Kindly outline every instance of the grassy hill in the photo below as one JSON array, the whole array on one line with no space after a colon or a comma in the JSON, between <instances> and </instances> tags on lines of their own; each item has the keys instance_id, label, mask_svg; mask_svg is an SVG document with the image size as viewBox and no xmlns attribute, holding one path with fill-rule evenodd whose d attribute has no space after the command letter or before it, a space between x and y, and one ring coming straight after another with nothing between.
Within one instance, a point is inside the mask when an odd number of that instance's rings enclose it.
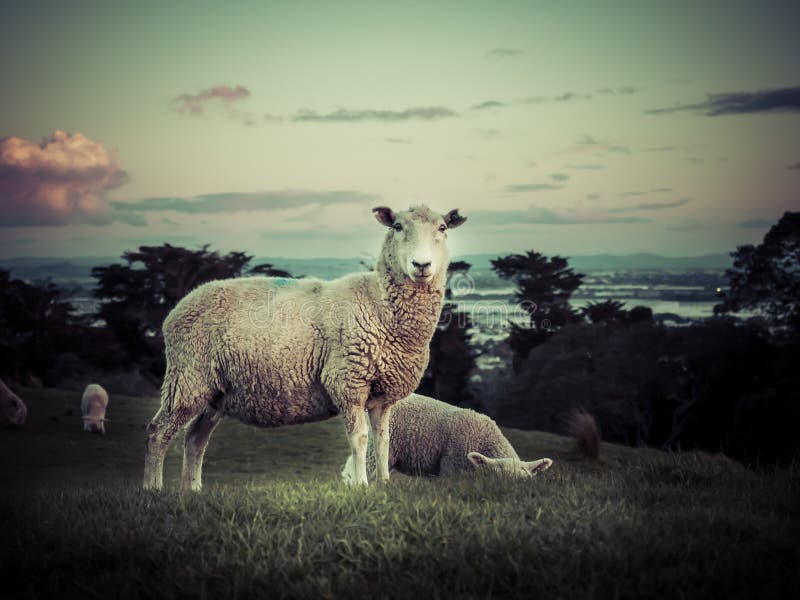
<instances>
[{"instance_id":1,"label":"grassy hill","mask_svg":"<svg viewBox=\"0 0 800 600\"><path fill-rule=\"evenodd\" d=\"M106 438L81 432L78 393L53 390L21 390L30 410L26 429L0 428L0 523L4 597L165 598L303 597L470 598L512 597L617 598L673 597L696 598L789 597L800 585L798 469L767 474L751 471L725 458L699 453L671 454L604 444L600 461L570 461L570 440L551 434L506 430L522 458L552 457L556 464L539 478L523 482L471 477L443 480L394 476L390 485L348 489L337 477L348 451L340 420L263 431L227 421L214 434L207 455L202 494L176 493L183 443L176 439L168 455L164 494L140 490L145 425L157 407L156 399L112 397Z\"/></svg>"}]
</instances>

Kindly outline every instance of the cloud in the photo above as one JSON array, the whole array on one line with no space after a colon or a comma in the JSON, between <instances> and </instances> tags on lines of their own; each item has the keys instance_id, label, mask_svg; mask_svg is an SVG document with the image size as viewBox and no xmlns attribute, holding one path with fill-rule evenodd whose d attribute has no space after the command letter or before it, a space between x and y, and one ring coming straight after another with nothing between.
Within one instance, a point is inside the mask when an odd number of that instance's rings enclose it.
<instances>
[{"instance_id":1,"label":"cloud","mask_svg":"<svg viewBox=\"0 0 800 600\"><path fill-rule=\"evenodd\" d=\"M568 102L574 100L587 100L592 98L592 94L584 94L572 92L568 92L554 96L533 96L525 98L520 101L523 104L539 104L551 101L554 102Z\"/></svg>"},{"instance_id":2,"label":"cloud","mask_svg":"<svg viewBox=\"0 0 800 600\"><path fill-rule=\"evenodd\" d=\"M110 212L106 196L108 191L123 185L129 177L122 168L115 153L107 150L100 144L79 133L71 134L57 129L48 140L38 143L28 139L12 136L0 139L0 226L60 226L72 223L107 224L115 220L122 220L134 225L145 225L141 216L115 217Z\"/></svg>"},{"instance_id":3,"label":"cloud","mask_svg":"<svg viewBox=\"0 0 800 600\"><path fill-rule=\"evenodd\" d=\"M495 48L490 50L485 54L485 58L499 60L517 57L523 54L524 50L516 48Z\"/></svg>"},{"instance_id":4,"label":"cloud","mask_svg":"<svg viewBox=\"0 0 800 600\"><path fill-rule=\"evenodd\" d=\"M603 150L609 153L631 154L630 148L621 145L617 145L595 139L593 136L585 135L578 141L579 146L591 149Z\"/></svg>"},{"instance_id":5,"label":"cloud","mask_svg":"<svg viewBox=\"0 0 800 600\"><path fill-rule=\"evenodd\" d=\"M638 93L639 89L633 86L622 86L615 88L603 88L596 91L596 93L600 94L621 95L630 95Z\"/></svg>"},{"instance_id":6,"label":"cloud","mask_svg":"<svg viewBox=\"0 0 800 600\"><path fill-rule=\"evenodd\" d=\"M474 131L484 140L489 140L498 138L502 137L502 133L496 129L482 129L478 128Z\"/></svg>"},{"instance_id":7,"label":"cloud","mask_svg":"<svg viewBox=\"0 0 800 600\"><path fill-rule=\"evenodd\" d=\"M697 164L720 164L724 163L728 161L728 157L708 157L688 156L685 160L692 163Z\"/></svg>"},{"instance_id":8,"label":"cloud","mask_svg":"<svg viewBox=\"0 0 800 600\"><path fill-rule=\"evenodd\" d=\"M552 180L561 182L566 181L570 179L570 176L565 174L558 173L554 173L550 175Z\"/></svg>"},{"instance_id":9,"label":"cloud","mask_svg":"<svg viewBox=\"0 0 800 600\"><path fill-rule=\"evenodd\" d=\"M223 115L231 119L236 120L247 126L255 126L259 121L272 122L281 121L283 118L267 113L260 117L254 113L241 110L234 105L250 96L250 92L246 87L239 85L233 87L225 85L217 85L194 94L183 93L174 98L171 103L172 108L176 113L200 117L206 115L209 109L217 111L221 110Z\"/></svg>"},{"instance_id":10,"label":"cloud","mask_svg":"<svg viewBox=\"0 0 800 600\"><path fill-rule=\"evenodd\" d=\"M594 200L599 199L602 197L598 194L594 193L590 194L588 194L584 197L589 200Z\"/></svg>"},{"instance_id":11,"label":"cloud","mask_svg":"<svg viewBox=\"0 0 800 600\"><path fill-rule=\"evenodd\" d=\"M492 108L504 107L507 105L502 102L493 100L489 100L472 106L471 109L474 110L480 110Z\"/></svg>"},{"instance_id":12,"label":"cloud","mask_svg":"<svg viewBox=\"0 0 800 600\"><path fill-rule=\"evenodd\" d=\"M398 144L408 144L412 143L412 141L408 139L403 138L389 137L385 137L387 138L383 138L383 141L387 143Z\"/></svg>"},{"instance_id":13,"label":"cloud","mask_svg":"<svg viewBox=\"0 0 800 600\"><path fill-rule=\"evenodd\" d=\"M339 109L331 113L321 114L311 110L303 109L299 111L292 117L292 121L303 122L348 122L373 121L396 122L413 120L430 121L459 116L456 112L448 108L440 106L431 106L429 107L415 107L399 111L366 109L361 110Z\"/></svg>"},{"instance_id":14,"label":"cloud","mask_svg":"<svg viewBox=\"0 0 800 600\"><path fill-rule=\"evenodd\" d=\"M544 183L538 183L534 184L513 184L506 186L506 190L513 193L520 193L544 191L562 189L562 186Z\"/></svg>"},{"instance_id":15,"label":"cloud","mask_svg":"<svg viewBox=\"0 0 800 600\"><path fill-rule=\"evenodd\" d=\"M570 164L565 168L576 170L601 170L607 168L607 166L602 164Z\"/></svg>"},{"instance_id":16,"label":"cloud","mask_svg":"<svg viewBox=\"0 0 800 600\"><path fill-rule=\"evenodd\" d=\"M675 231L689 231L708 230L713 228L706 224L699 222L695 220L688 220L684 222L666 226L665 229Z\"/></svg>"},{"instance_id":17,"label":"cloud","mask_svg":"<svg viewBox=\"0 0 800 600\"><path fill-rule=\"evenodd\" d=\"M178 113L196 116L203 116L208 106L215 104L231 105L250 96L250 92L246 87L239 85L232 87L225 85L219 85L202 90L195 94L183 93L174 98L172 102L173 109Z\"/></svg>"},{"instance_id":18,"label":"cloud","mask_svg":"<svg viewBox=\"0 0 800 600\"><path fill-rule=\"evenodd\" d=\"M800 171L800 162L796 162L796 163L788 165L786 167L787 170L796 170Z\"/></svg>"},{"instance_id":19,"label":"cloud","mask_svg":"<svg viewBox=\"0 0 800 600\"><path fill-rule=\"evenodd\" d=\"M494 100L489 100L472 106L470 110L480 110L484 109L505 107L515 105L536 105L550 102L563 103L578 100L590 100L595 96L591 93L585 93L568 91L557 95L543 95L531 96L510 102ZM597 94L627 95L637 93L639 90L631 86L624 86L615 89L609 88L604 88L596 91Z\"/></svg>"},{"instance_id":20,"label":"cloud","mask_svg":"<svg viewBox=\"0 0 800 600\"><path fill-rule=\"evenodd\" d=\"M122 213L172 212L197 214L264 211L277 209L294 208L310 205L328 205L352 203L364 204L380 200L380 196L354 191L325 191L281 190L247 193L226 193L203 195L190 198L165 197L161 198L147 198L132 202L112 202L111 205L115 212Z\"/></svg>"},{"instance_id":21,"label":"cloud","mask_svg":"<svg viewBox=\"0 0 800 600\"><path fill-rule=\"evenodd\" d=\"M707 116L715 116L735 114L744 114L768 112L800 112L800 87L791 87L753 92L708 94L706 101L690 104L647 110L644 114L666 114L684 111L703 113Z\"/></svg>"},{"instance_id":22,"label":"cloud","mask_svg":"<svg viewBox=\"0 0 800 600\"><path fill-rule=\"evenodd\" d=\"M573 100L582 99L590 99L593 97L589 94L581 94L570 92L568 92L561 95L553 97L553 100L557 102L565 102Z\"/></svg>"},{"instance_id":23,"label":"cloud","mask_svg":"<svg viewBox=\"0 0 800 600\"><path fill-rule=\"evenodd\" d=\"M678 200L665 202L641 203L635 206L627 207L610 208L608 212L615 213L642 211L661 210L685 205L691 201L687 198L683 198Z\"/></svg>"},{"instance_id":24,"label":"cloud","mask_svg":"<svg viewBox=\"0 0 800 600\"><path fill-rule=\"evenodd\" d=\"M674 191L670 188L652 188L648 190L642 190L622 192L616 195L619 197L629 197L642 196L657 193L666 193Z\"/></svg>"},{"instance_id":25,"label":"cloud","mask_svg":"<svg viewBox=\"0 0 800 600\"><path fill-rule=\"evenodd\" d=\"M745 228L756 228L763 229L768 228L774 225L775 221L773 220L758 218L754 218L743 221L737 223L737 226Z\"/></svg>"},{"instance_id":26,"label":"cloud","mask_svg":"<svg viewBox=\"0 0 800 600\"><path fill-rule=\"evenodd\" d=\"M531 205L525 210L499 211L478 211L470 214L470 220L473 226L493 226L539 224L556 225L599 224L641 223L649 222L648 219L637 217L619 217L610 215L605 211L593 209L575 208L566 208L557 210Z\"/></svg>"}]
</instances>

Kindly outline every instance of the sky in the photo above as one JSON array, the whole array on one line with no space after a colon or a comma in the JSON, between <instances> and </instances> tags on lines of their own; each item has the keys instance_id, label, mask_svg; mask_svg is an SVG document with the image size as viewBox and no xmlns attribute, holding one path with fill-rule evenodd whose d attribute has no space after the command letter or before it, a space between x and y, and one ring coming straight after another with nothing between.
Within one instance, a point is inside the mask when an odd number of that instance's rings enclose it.
<instances>
[{"instance_id":1,"label":"sky","mask_svg":"<svg viewBox=\"0 0 800 600\"><path fill-rule=\"evenodd\" d=\"M0 256L114 256L143 244L170 244L277 257L352 257L377 255L384 230L372 217L371 208L383 204L399 210L421 202L443 212L457 207L469 221L449 238L454 255L535 251L559 255L652 252L673 256L731 252L739 244L757 243L782 213L800 206L800 2L535 2L461 2L3 2L0 8Z\"/></svg>"}]
</instances>

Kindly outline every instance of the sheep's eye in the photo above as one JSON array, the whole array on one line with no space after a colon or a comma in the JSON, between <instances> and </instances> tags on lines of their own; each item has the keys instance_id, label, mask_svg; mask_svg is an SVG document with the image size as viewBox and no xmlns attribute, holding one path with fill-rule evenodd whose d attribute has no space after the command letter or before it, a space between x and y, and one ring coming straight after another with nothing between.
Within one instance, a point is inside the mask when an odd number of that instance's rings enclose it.
<instances>
[{"instance_id":1,"label":"sheep's eye","mask_svg":"<svg viewBox=\"0 0 800 600\"><path fill-rule=\"evenodd\" d=\"M401 232L403 229L402 225L400 223L396 223L391 227L397 232Z\"/></svg>"},{"instance_id":2,"label":"sheep's eye","mask_svg":"<svg viewBox=\"0 0 800 600\"><path fill-rule=\"evenodd\" d=\"M441 232L445 232L447 228L448 227L444 224L443 224L439 226L438 230Z\"/></svg>"}]
</instances>

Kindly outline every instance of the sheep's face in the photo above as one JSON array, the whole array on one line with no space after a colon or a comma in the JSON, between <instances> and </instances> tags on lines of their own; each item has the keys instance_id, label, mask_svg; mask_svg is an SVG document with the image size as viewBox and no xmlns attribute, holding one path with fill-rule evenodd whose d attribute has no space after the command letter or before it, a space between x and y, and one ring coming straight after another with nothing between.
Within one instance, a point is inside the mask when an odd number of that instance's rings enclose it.
<instances>
[{"instance_id":1,"label":"sheep's face","mask_svg":"<svg viewBox=\"0 0 800 600\"><path fill-rule=\"evenodd\" d=\"M421 284L430 282L439 274L445 272L449 263L449 254L446 243L448 230L460 226L467 218L459 216L457 208L444 215L437 214L426 206L419 205L398 213L386 207L373 208L377 220L389 228L383 250L383 256L389 269L396 274L402 274L413 282Z\"/></svg>"},{"instance_id":2,"label":"sheep's face","mask_svg":"<svg viewBox=\"0 0 800 600\"><path fill-rule=\"evenodd\" d=\"M11 424L19 426L24 425L27 415L27 409L23 401L14 394L0 399L0 419L5 419Z\"/></svg>"},{"instance_id":3,"label":"sheep's face","mask_svg":"<svg viewBox=\"0 0 800 600\"><path fill-rule=\"evenodd\" d=\"M552 460L548 458L544 458L532 461L522 461L512 458L491 458L477 452L471 452L466 455L468 459L479 471L492 472L497 473L516 478L524 478L533 477L546 470L552 465Z\"/></svg>"}]
</instances>

